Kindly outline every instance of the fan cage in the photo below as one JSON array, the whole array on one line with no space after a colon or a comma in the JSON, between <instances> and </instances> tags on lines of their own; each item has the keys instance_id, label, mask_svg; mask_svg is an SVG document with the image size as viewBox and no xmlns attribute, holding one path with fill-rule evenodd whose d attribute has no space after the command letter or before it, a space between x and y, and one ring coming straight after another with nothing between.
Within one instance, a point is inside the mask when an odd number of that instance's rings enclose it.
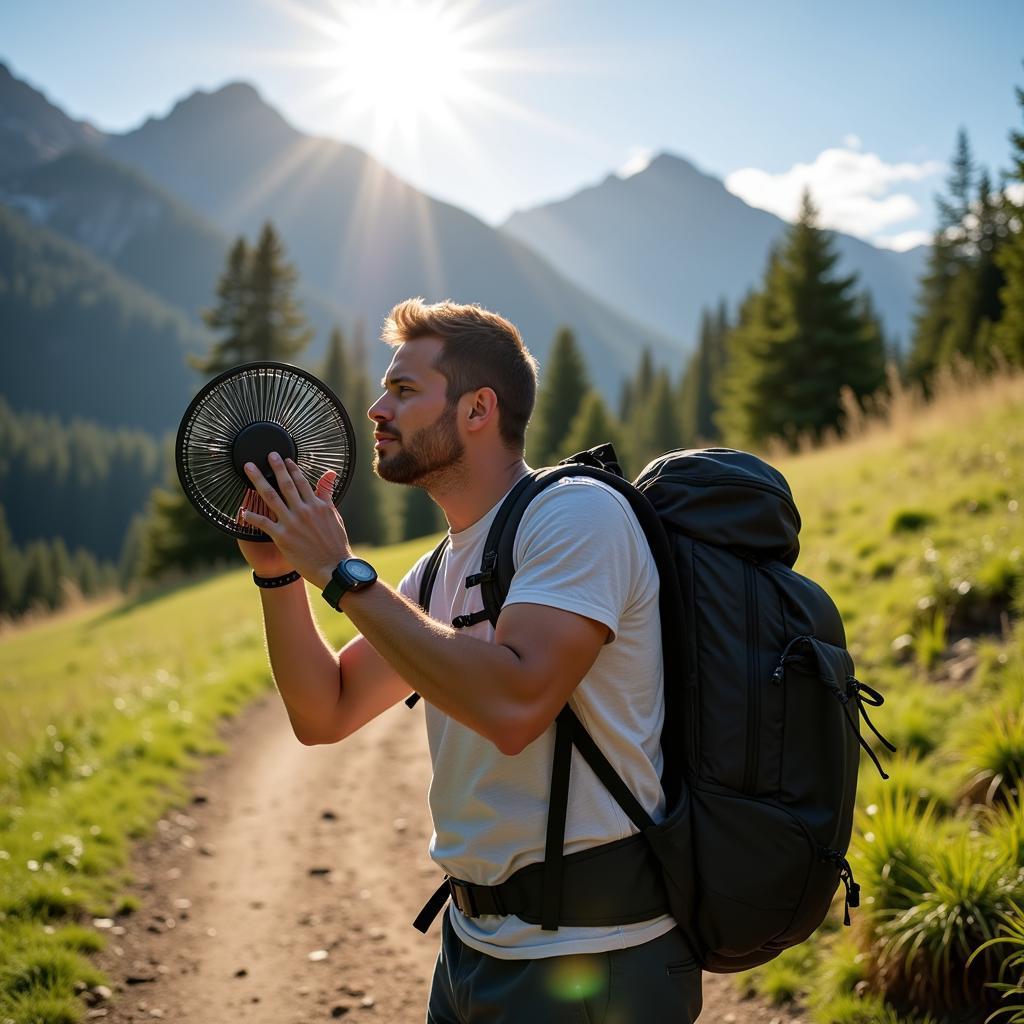
<instances>
[{"instance_id":1,"label":"fan cage","mask_svg":"<svg viewBox=\"0 0 1024 1024\"><path fill-rule=\"evenodd\" d=\"M257 422L274 423L292 438L296 448L295 462L313 488L322 473L332 469L336 472L331 501L338 507L351 482L356 458L354 434L350 418L337 396L320 379L296 366L275 362L258 362L231 367L204 386L194 398L181 422L176 447L177 470L184 492L198 512L223 531L241 539L260 542L271 540L263 531L238 521L238 510L243 507L267 517L271 511L235 466L232 457L234 442L241 431Z\"/></svg>"}]
</instances>

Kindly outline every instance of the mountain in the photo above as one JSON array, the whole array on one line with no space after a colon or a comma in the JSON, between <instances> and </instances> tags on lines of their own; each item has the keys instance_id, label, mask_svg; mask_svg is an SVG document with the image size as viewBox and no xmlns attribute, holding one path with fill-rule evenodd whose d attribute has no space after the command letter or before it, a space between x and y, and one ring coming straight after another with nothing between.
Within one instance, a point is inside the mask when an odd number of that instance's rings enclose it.
<instances>
[{"instance_id":1,"label":"mountain","mask_svg":"<svg viewBox=\"0 0 1024 1024\"><path fill-rule=\"evenodd\" d=\"M198 322L202 309L213 304L216 281L224 266L230 240L224 232L136 170L118 163L96 149L76 149L26 170L0 177L0 203L23 213L31 222L50 228L95 254L122 274L133 279ZM326 336L332 324L352 321L352 315L300 284L300 296L304 309L319 334Z\"/></svg>"},{"instance_id":2,"label":"mountain","mask_svg":"<svg viewBox=\"0 0 1024 1024\"><path fill-rule=\"evenodd\" d=\"M728 191L719 179L703 173L681 157L663 153L638 174L625 178L614 175L567 198L513 214L500 230L542 254L569 278L639 320L676 337L695 338L701 310L724 297L734 306L762 277L770 248L790 226L773 214L751 207ZM908 341L918 279L924 267L926 247L902 253L875 248L857 238L835 232L840 273L858 272L860 288L869 289L889 337Z\"/></svg>"},{"instance_id":3,"label":"mountain","mask_svg":"<svg viewBox=\"0 0 1024 1024\"><path fill-rule=\"evenodd\" d=\"M253 233L269 217L281 233L303 280L343 306L363 314L374 329L396 301L409 296L477 302L503 313L518 324L531 350L542 360L560 324L573 326L601 387L613 395L623 374L633 372L639 349L650 344L659 360L679 364L684 349L673 337L642 326L573 284L526 246L459 209L420 193L356 147L302 134L286 122L251 86L236 83L211 93L198 92L179 102L166 118L151 119L134 132L108 139L104 151L119 162L130 164L228 232ZM389 356L382 346L373 346L376 365L382 367Z\"/></svg>"},{"instance_id":4,"label":"mountain","mask_svg":"<svg viewBox=\"0 0 1024 1024\"><path fill-rule=\"evenodd\" d=\"M207 351L210 339L178 310L101 262L88 251L0 205L0 390L17 411L58 412L64 419L77 416L111 427L132 426L161 434L178 421L201 380L185 363L186 353Z\"/></svg>"},{"instance_id":5,"label":"mountain","mask_svg":"<svg viewBox=\"0 0 1024 1024\"><path fill-rule=\"evenodd\" d=\"M68 149L78 146L99 145L104 134L88 123L73 120L52 104L38 91L14 76L6 65L0 62L0 175L23 169L58 155Z\"/></svg>"}]
</instances>

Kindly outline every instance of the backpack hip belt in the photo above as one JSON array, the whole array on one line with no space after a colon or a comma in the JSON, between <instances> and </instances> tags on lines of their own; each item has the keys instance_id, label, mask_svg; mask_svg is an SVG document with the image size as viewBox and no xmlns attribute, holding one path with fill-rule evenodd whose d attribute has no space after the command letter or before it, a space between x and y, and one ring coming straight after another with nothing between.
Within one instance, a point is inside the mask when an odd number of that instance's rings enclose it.
<instances>
[{"instance_id":1,"label":"backpack hip belt","mask_svg":"<svg viewBox=\"0 0 1024 1024\"><path fill-rule=\"evenodd\" d=\"M597 927L643 922L670 913L667 895L651 847L642 834L634 834L623 839L582 850L564 857L559 922L562 926ZM425 933L449 896L461 913L471 918L493 915L514 916L530 924L541 924L544 908L543 876L544 864L543 860L521 868L500 884L492 886L479 885L447 876L415 921L415 928ZM629 885L607 885L610 878L629 879Z\"/></svg>"}]
</instances>

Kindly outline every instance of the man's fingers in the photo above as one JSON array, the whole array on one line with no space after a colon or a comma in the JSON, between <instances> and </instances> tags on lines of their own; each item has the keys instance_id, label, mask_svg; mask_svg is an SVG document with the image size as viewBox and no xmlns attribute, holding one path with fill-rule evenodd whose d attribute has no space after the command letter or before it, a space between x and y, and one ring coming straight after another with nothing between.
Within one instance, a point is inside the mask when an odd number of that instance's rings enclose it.
<instances>
[{"instance_id":1,"label":"man's fingers","mask_svg":"<svg viewBox=\"0 0 1024 1024\"><path fill-rule=\"evenodd\" d=\"M274 521L250 510L241 509L240 512L240 519L246 525L253 527L262 531L273 538L273 532L277 525Z\"/></svg>"},{"instance_id":2,"label":"man's fingers","mask_svg":"<svg viewBox=\"0 0 1024 1024\"><path fill-rule=\"evenodd\" d=\"M245 468L252 487L259 495L270 510L279 518L286 507L282 498L274 488L266 479L260 470L251 462L246 464Z\"/></svg>"},{"instance_id":3,"label":"man's fingers","mask_svg":"<svg viewBox=\"0 0 1024 1024\"><path fill-rule=\"evenodd\" d=\"M317 484L316 491L317 495L326 501L333 504L333 490L337 475L335 471L329 470L322 475Z\"/></svg>"},{"instance_id":4,"label":"man's fingers","mask_svg":"<svg viewBox=\"0 0 1024 1024\"><path fill-rule=\"evenodd\" d=\"M279 454L271 453L269 459L270 464L274 472L280 489L281 495L288 508L292 509L302 502L297 489L294 477L289 468Z\"/></svg>"},{"instance_id":5,"label":"man's fingers","mask_svg":"<svg viewBox=\"0 0 1024 1024\"><path fill-rule=\"evenodd\" d=\"M298 494L301 499L307 502L318 496L323 497L322 492L323 477L318 481L315 493L303 471L290 459L286 459L285 464L293 481Z\"/></svg>"}]
</instances>

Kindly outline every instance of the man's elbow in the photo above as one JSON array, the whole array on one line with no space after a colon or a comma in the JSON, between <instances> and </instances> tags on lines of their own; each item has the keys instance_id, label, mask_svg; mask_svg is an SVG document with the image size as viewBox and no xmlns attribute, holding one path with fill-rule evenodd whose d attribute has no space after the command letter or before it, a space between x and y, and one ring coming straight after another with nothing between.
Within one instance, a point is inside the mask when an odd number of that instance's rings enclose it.
<instances>
[{"instance_id":1,"label":"man's elbow","mask_svg":"<svg viewBox=\"0 0 1024 1024\"><path fill-rule=\"evenodd\" d=\"M490 738L501 754L512 757L521 753L545 732L552 719L537 712L520 712L506 716L497 723Z\"/></svg>"},{"instance_id":2,"label":"man's elbow","mask_svg":"<svg viewBox=\"0 0 1024 1024\"><path fill-rule=\"evenodd\" d=\"M307 725L301 725L293 721L292 726L293 733L298 741L304 746L330 745L340 741L350 734L351 730L342 730L337 723L330 723L314 727Z\"/></svg>"}]
</instances>

